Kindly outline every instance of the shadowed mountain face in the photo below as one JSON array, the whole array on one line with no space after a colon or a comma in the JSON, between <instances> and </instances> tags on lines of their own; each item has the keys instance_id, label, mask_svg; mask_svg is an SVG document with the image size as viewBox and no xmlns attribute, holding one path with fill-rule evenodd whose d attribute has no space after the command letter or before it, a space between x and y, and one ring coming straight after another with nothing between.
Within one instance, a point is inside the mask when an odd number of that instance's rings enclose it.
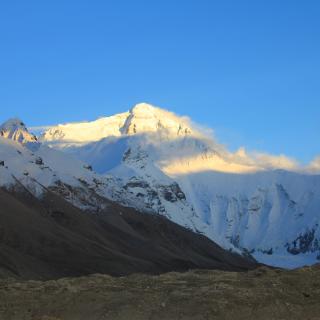
<instances>
[{"instance_id":1,"label":"shadowed mountain face","mask_svg":"<svg viewBox=\"0 0 320 320\"><path fill-rule=\"evenodd\" d=\"M10 276L27 279L50 279L68 276L77 276L95 273L105 273L117 276L138 272L153 273L158 273L170 271L180 271L197 268L201 268L239 271L256 268L256 263L234 254L227 252L205 237L183 228L158 215L143 214L132 209L126 208L110 202L106 202L104 211L97 214L84 212L70 204L60 197L48 191L40 200L24 190L8 191L0 188L0 277Z\"/></svg>"}]
</instances>

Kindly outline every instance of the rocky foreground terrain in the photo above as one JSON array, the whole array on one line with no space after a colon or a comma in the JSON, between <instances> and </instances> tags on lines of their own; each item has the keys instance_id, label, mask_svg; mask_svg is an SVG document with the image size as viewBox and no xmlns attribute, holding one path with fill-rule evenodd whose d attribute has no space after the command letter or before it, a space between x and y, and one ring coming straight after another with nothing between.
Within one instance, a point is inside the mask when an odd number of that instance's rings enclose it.
<instances>
[{"instance_id":1,"label":"rocky foreground terrain","mask_svg":"<svg viewBox=\"0 0 320 320\"><path fill-rule=\"evenodd\" d=\"M137 274L123 277L113 277L105 275L95 275L77 278L66 278L58 280L17 282L17 280L0 280L0 319L7 320L79 320L122 319L126 320L161 319L195 319L199 320L206 319L253 319L257 320L284 319L314 320L320 318L320 266L315 266L292 271L286 271L262 267L250 272L200 271L192 271L185 273L169 273L158 276Z\"/></svg>"}]
</instances>

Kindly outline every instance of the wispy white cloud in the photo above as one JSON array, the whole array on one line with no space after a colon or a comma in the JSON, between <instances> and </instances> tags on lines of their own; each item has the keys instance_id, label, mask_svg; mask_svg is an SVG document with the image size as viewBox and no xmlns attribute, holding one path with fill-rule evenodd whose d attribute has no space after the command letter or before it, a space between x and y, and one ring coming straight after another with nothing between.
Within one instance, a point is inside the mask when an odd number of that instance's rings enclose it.
<instances>
[{"instance_id":1,"label":"wispy white cloud","mask_svg":"<svg viewBox=\"0 0 320 320\"><path fill-rule=\"evenodd\" d=\"M32 127L28 127L28 130L31 132L38 134L50 129L53 126L34 126Z\"/></svg>"},{"instance_id":2,"label":"wispy white cloud","mask_svg":"<svg viewBox=\"0 0 320 320\"><path fill-rule=\"evenodd\" d=\"M38 131L43 130L47 130L51 128L53 126L47 125L49 126L38 126L28 127L29 130L34 130Z\"/></svg>"},{"instance_id":3,"label":"wispy white cloud","mask_svg":"<svg viewBox=\"0 0 320 320\"><path fill-rule=\"evenodd\" d=\"M307 171L309 171L311 173L315 173L320 174L320 156L317 156L314 160L313 159L307 167L306 166Z\"/></svg>"},{"instance_id":4,"label":"wispy white cloud","mask_svg":"<svg viewBox=\"0 0 320 320\"><path fill-rule=\"evenodd\" d=\"M296 170L301 169L301 166L297 160L293 158L288 157L283 154L278 155L274 155L262 152L255 151L247 152L245 148L241 147L238 151L232 154L232 157L234 161L253 166L258 167L265 170L272 169Z\"/></svg>"}]
</instances>

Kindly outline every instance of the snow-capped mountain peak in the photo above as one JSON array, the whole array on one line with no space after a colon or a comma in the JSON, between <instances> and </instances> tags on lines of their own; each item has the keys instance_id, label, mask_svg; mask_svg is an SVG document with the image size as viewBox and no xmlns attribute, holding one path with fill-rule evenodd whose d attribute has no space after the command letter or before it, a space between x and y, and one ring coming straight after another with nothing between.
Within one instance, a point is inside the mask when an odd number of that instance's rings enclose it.
<instances>
[{"instance_id":1,"label":"snow-capped mountain peak","mask_svg":"<svg viewBox=\"0 0 320 320\"><path fill-rule=\"evenodd\" d=\"M114 137L140 135L156 135L164 139L171 139L182 138L188 136L201 136L201 134L197 129L193 128L188 118L178 116L173 113L146 103L139 103L127 112L122 113L107 117L103 117L94 121L74 123L61 124L51 127L39 137L40 140L55 146L64 148L65 146L86 144L92 142L96 142L104 138L110 137Z\"/></svg>"},{"instance_id":2,"label":"snow-capped mountain peak","mask_svg":"<svg viewBox=\"0 0 320 320\"><path fill-rule=\"evenodd\" d=\"M33 134L29 133L29 132L25 124L18 118L13 118L8 120L0 126L0 136L25 144L30 143L36 143L37 139Z\"/></svg>"},{"instance_id":3,"label":"snow-capped mountain peak","mask_svg":"<svg viewBox=\"0 0 320 320\"><path fill-rule=\"evenodd\" d=\"M320 175L302 172L295 172L295 164L284 156L273 156L262 154L251 154L242 149L237 152L231 152L187 118L146 103L139 103L127 112L89 122L69 124L56 126L45 132L41 139L43 143L68 153L92 166L93 170L106 179L109 187L106 191L113 200L143 210L163 215L174 221L195 231L201 232L224 247L249 252L262 262L269 263L279 266L297 266L320 259Z\"/></svg>"},{"instance_id":4,"label":"snow-capped mountain peak","mask_svg":"<svg viewBox=\"0 0 320 320\"><path fill-rule=\"evenodd\" d=\"M153 114L157 112L161 108L158 108L150 104L143 102L137 104L130 109L130 113L135 114L141 113L144 114Z\"/></svg>"},{"instance_id":5,"label":"snow-capped mountain peak","mask_svg":"<svg viewBox=\"0 0 320 320\"><path fill-rule=\"evenodd\" d=\"M194 130L192 129L188 119L184 117L179 117L172 113L163 109L156 107L146 103L141 103L136 105L130 110L130 114L127 119L122 130L123 133L129 135L139 134L154 133L166 134L168 138L175 138L179 136L190 135Z\"/></svg>"}]
</instances>

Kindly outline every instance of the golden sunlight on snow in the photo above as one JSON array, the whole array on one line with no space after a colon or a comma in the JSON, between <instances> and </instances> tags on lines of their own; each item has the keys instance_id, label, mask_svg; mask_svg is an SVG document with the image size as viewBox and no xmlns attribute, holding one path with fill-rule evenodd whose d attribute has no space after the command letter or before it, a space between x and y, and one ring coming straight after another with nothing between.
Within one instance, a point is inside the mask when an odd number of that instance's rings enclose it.
<instances>
[{"instance_id":1,"label":"golden sunlight on snow","mask_svg":"<svg viewBox=\"0 0 320 320\"><path fill-rule=\"evenodd\" d=\"M183 158L173 161L171 159L170 163L163 162L159 164L163 171L170 176L181 175L209 171L213 171L238 174L245 173L253 173L259 171L263 169L253 165L239 164L240 163L229 162L218 156L213 156L208 159L204 159L200 154L200 156Z\"/></svg>"}]
</instances>

